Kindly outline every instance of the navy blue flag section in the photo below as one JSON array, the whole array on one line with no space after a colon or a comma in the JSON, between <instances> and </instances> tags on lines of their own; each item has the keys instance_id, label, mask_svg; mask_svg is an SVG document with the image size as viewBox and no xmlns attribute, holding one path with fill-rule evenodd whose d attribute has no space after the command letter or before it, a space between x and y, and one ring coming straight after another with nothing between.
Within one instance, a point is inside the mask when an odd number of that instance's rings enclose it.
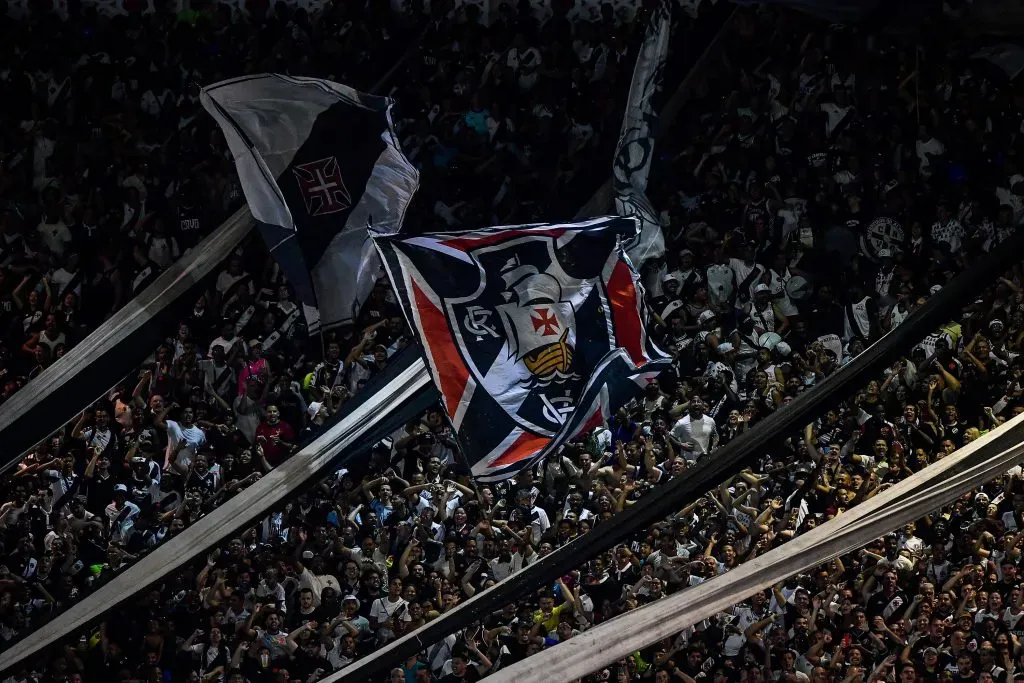
<instances>
[{"instance_id":1,"label":"navy blue flag section","mask_svg":"<svg viewBox=\"0 0 1024 683\"><path fill-rule=\"evenodd\" d=\"M610 414L637 396L671 360L651 342L646 333L644 295L637 273L623 251L624 241L634 238L639 228L636 218L604 217L578 223L507 226L467 232L412 236L372 234L409 324L419 335L427 363L461 447L476 479L483 482L505 480L557 450L563 443L605 423Z\"/></svg>"},{"instance_id":2,"label":"navy blue flag section","mask_svg":"<svg viewBox=\"0 0 1024 683\"><path fill-rule=\"evenodd\" d=\"M231 150L249 207L273 256L299 294L310 333L353 322L380 274L380 260L369 238L369 228L384 234L399 231L408 205L419 186L418 173L402 152L393 129L390 99L364 94L343 85L320 79L261 74L226 80L204 88L200 95L201 104L220 126Z\"/></svg>"}]
</instances>

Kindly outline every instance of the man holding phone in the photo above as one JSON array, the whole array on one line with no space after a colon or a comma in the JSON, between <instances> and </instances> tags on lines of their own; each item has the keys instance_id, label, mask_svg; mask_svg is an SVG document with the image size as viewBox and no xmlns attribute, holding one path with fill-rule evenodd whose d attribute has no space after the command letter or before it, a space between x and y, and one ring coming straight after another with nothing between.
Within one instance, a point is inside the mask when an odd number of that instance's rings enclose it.
<instances>
[{"instance_id":1,"label":"man holding phone","mask_svg":"<svg viewBox=\"0 0 1024 683\"><path fill-rule=\"evenodd\" d=\"M371 606L370 615L370 623L377 635L377 645L381 646L395 639L397 621L411 621L407 602L401 597L402 587L402 580L396 577L391 580L388 587L388 592L386 596L375 599Z\"/></svg>"}]
</instances>

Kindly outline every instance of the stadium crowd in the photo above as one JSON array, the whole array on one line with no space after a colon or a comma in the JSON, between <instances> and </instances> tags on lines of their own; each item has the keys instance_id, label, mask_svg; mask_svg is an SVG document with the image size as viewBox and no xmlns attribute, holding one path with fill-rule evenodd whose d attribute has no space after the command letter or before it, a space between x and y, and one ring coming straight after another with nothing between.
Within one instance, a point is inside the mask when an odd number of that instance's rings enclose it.
<instances>
[{"instance_id":1,"label":"stadium crowd","mask_svg":"<svg viewBox=\"0 0 1024 683\"><path fill-rule=\"evenodd\" d=\"M370 462L350 464L208 557L118 608L106 621L7 676L3 681L314 681L425 623L630 506L853 358L1019 224L1024 210L1015 143L1022 128L1010 88L945 44L945 24L931 26L935 46L821 23L784 11L741 10L651 174L669 248L665 266L649 269L658 337L677 362L637 404L559 458L502 485L476 487L467 479L441 410L432 409L379 446ZM1 512L0 637L7 644L30 633L284 459L410 340L385 286L374 292L355 333L308 350L286 284L256 242L231 261L146 368L31 454L6 482ZM673 518L560 579L554 586L432 646L391 673L392 682L471 681L622 613L719 574L852 506L1021 411L1022 273L1016 268L857 395ZM1024 608L1018 573L1024 493L1017 469L952 506L841 560L799 577L593 676L593 680L838 681L1024 679L1017 625ZM81 83L127 93L114 114L89 109L76 95L53 121L149 141L156 155L97 145L54 159L46 119L33 109L5 130L5 272L12 305L7 374L27 377L61 332L66 347L110 313L148 264L154 273L187 247L182 178L191 176L204 234L241 199L229 161L187 94L165 120L146 119L148 103L175 99L138 86L153 80L101 68L121 60L94 56ZM571 44L551 21L542 38L511 5L484 39L444 23L402 76L400 118L405 149L423 171L424 188L411 219L421 228L552 219L595 163L606 169L622 109L610 91L600 117L565 96L588 83L614 84L624 98L632 62L606 25L575 26ZM234 49L237 71L289 64L351 19L338 8L314 25L301 12L266 22L278 32L265 42L226 17L179 16L170 37L220 57ZM360 66L376 66L394 47L352 35L323 54L363 54ZM22 67L33 79L6 78L6 89L54 83L60 101L62 64ZM409 35L416 22L381 12L372 24L392 36ZM139 47L162 25L130 24ZM75 189L105 169L104 193ZM368 88L357 67L334 78ZM189 72L187 78L209 83L219 75ZM302 73L330 74L309 62ZM196 118L181 128L180 109Z\"/></svg>"}]
</instances>

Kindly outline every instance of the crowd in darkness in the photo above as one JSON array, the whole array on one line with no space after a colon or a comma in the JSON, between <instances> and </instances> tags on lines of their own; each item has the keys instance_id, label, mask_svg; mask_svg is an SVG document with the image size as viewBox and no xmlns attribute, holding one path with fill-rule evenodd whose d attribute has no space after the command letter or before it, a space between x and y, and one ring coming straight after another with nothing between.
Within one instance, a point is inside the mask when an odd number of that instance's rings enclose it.
<instances>
[{"instance_id":1,"label":"crowd in darkness","mask_svg":"<svg viewBox=\"0 0 1024 683\"><path fill-rule=\"evenodd\" d=\"M409 217L410 228L513 216L514 207L532 205L531 211L566 211L582 202L591 185L563 173L558 194L547 193L547 153L593 175L595 162L610 155L622 108L610 98L601 115L573 106L586 138L568 134L578 125L565 112L567 91L627 88L631 54L641 33L628 16L605 10L585 19L594 47L563 52L558 42L573 30L562 16L541 26L527 4L499 6L497 20L485 31L473 6L411 6L394 13L382 3L335 3L312 10L193 2L184 12L158 2L154 14L109 17L89 4L70 3L68 18L46 14L42 6L4 22L3 131L0 135L0 233L0 372L5 402L200 242L243 202L233 163L217 130L198 105L198 86L247 72L272 71L330 78L364 90L393 81L398 127L425 184ZM384 287L373 294L356 329L310 346L289 286L258 240L246 240L142 368L27 455L3 485L0 510L4 561L0 570L0 640L5 645L24 637L284 460L409 340ZM448 186L477 176L500 177L506 201L453 201ZM702 23L684 13L674 25L695 38L673 52L672 67L688 65L714 32L700 35ZM84 671L50 662L47 675L56 680ZM137 637L127 629L110 637L113 649ZM94 639L83 663L111 650ZM128 667L141 672L146 657Z\"/></svg>"},{"instance_id":2,"label":"crowd in darkness","mask_svg":"<svg viewBox=\"0 0 1024 683\"><path fill-rule=\"evenodd\" d=\"M440 409L431 409L375 448L372 458L337 471L194 565L122 604L104 621L3 676L4 683L82 681L313 682L424 624L649 495L854 358L1011 233L1024 217L1024 178L1019 157L1024 121L1014 87L977 60L938 7L915 41L869 27L830 25L785 10L742 7L731 18L652 170L651 199L661 212L667 258L645 268L656 338L676 361L644 397L550 461L497 486L473 485ZM473 9L391 12L377 3L338 3L311 15L277 5L272 16L235 17L222 5L106 21L92 15L7 22L1 137L3 398L8 398L207 234L242 201L231 158L197 103L195 85L246 72L275 71L327 77L368 90L422 32L422 43L393 75L399 138L423 179L408 223L419 230L567 219L607 174L643 22L608 11L591 18L553 16L541 25L525 7L504 4L486 31ZM287 458L413 339L385 283L376 288L354 330L309 347L289 286L255 239L237 252L143 368L31 453L4 479L0 515L0 642L24 638ZM866 500L1024 410L1024 271L1016 267L865 387L692 505L536 593L429 647L391 671L391 683L470 682L624 613L719 575ZM1016 468L957 502L864 548L780 585L587 678L597 681L926 683L1024 679L1024 590L1019 579L1024 522L1024 474ZM725 3L679 3L673 24L678 35L709 40ZM674 44L670 71L681 77L700 50Z\"/></svg>"}]
</instances>

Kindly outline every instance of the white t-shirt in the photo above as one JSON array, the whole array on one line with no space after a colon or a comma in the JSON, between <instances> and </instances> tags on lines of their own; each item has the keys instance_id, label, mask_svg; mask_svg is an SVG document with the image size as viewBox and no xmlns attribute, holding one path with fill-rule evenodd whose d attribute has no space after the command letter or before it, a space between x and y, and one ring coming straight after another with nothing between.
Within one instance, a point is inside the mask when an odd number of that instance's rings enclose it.
<instances>
[{"instance_id":1,"label":"white t-shirt","mask_svg":"<svg viewBox=\"0 0 1024 683\"><path fill-rule=\"evenodd\" d=\"M842 121L847 114L850 108L850 106L842 107L835 103L831 102L827 102L820 105L821 111L825 113L827 117L826 127L825 132L827 137L830 137L838 124Z\"/></svg>"},{"instance_id":2,"label":"white t-shirt","mask_svg":"<svg viewBox=\"0 0 1024 683\"><path fill-rule=\"evenodd\" d=\"M765 272L765 268L760 264L755 262L753 265L749 265L741 259L731 258L729 264L730 268L734 274L736 286L738 287L745 282L749 281L746 287L746 291L742 291L739 293L748 295L752 294L752 289L760 274ZM756 273L755 277L751 279L751 275Z\"/></svg>"},{"instance_id":3,"label":"white t-shirt","mask_svg":"<svg viewBox=\"0 0 1024 683\"><path fill-rule=\"evenodd\" d=\"M117 508L116 503L112 502L105 507L105 513L108 519L111 523L111 540L121 542L125 542L129 538L135 519L140 515L140 509L132 502L126 501L122 508Z\"/></svg>"},{"instance_id":4,"label":"white t-shirt","mask_svg":"<svg viewBox=\"0 0 1024 683\"><path fill-rule=\"evenodd\" d=\"M675 424L672 430L672 434L681 441L685 442L690 441L696 445L694 451L683 451L684 457L689 461L709 452L711 439L716 430L715 420L706 414L698 419L692 419L690 415L686 415Z\"/></svg>"},{"instance_id":5,"label":"white t-shirt","mask_svg":"<svg viewBox=\"0 0 1024 683\"><path fill-rule=\"evenodd\" d=\"M44 220L37 225L37 229L47 250L59 256L64 254L65 246L72 241L72 236L69 229L63 221L59 219L54 223L48 223Z\"/></svg>"},{"instance_id":6,"label":"white t-shirt","mask_svg":"<svg viewBox=\"0 0 1024 683\"><path fill-rule=\"evenodd\" d=\"M230 339L227 339L222 336L219 336L210 343L208 355L212 357L214 347L218 346L222 347L226 357L230 352L232 347L240 341L240 337L235 336Z\"/></svg>"},{"instance_id":7,"label":"white t-shirt","mask_svg":"<svg viewBox=\"0 0 1024 683\"><path fill-rule=\"evenodd\" d=\"M917 141L916 146L916 153L920 161L920 172L927 177L931 174L930 165L930 161L926 155L929 154L937 156L942 155L945 151L945 147L940 141L932 137L926 141Z\"/></svg>"},{"instance_id":8,"label":"white t-shirt","mask_svg":"<svg viewBox=\"0 0 1024 683\"><path fill-rule=\"evenodd\" d=\"M231 274L225 270L218 275L216 282L216 290L223 295L229 290L238 282L243 279L248 277L248 274L243 272L236 276ZM250 293L253 294L253 287L250 279L249 285Z\"/></svg>"},{"instance_id":9,"label":"white t-shirt","mask_svg":"<svg viewBox=\"0 0 1024 683\"><path fill-rule=\"evenodd\" d=\"M54 502L60 500L74 485L77 477L73 472L70 476L65 476L58 470L44 470L44 479L49 480Z\"/></svg>"},{"instance_id":10,"label":"white t-shirt","mask_svg":"<svg viewBox=\"0 0 1024 683\"><path fill-rule=\"evenodd\" d=\"M392 602L388 596L374 600L371 607L370 616L370 621L372 625L379 624L389 619L400 619L403 621L411 621L411 617L407 608L403 610L402 607L408 604L401 596L397 601ZM400 616L397 614L401 609L402 612Z\"/></svg>"},{"instance_id":11,"label":"white t-shirt","mask_svg":"<svg viewBox=\"0 0 1024 683\"><path fill-rule=\"evenodd\" d=\"M732 295L734 288L733 282L734 274L729 265L721 264L716 264L708 267L706 277L709 299L713 302L722 305L728 302Z\"/></svg>"},{"instance_id":12,"label":"white t-shirt","mask_svg":"<svg viewBox=\"0 0 1024 683\"><path fill-rule=\"evenodd\" d=\"M196 452L206 441L205 434L202 429L194 425L190 427L184 427L175 421L166 420L168 443L165 460L165 467L170 465L173 457L176 464L183 468L187 468L191 463ZM187 445L185 449L178 451L177 446L182 440Z\"/></svg>"},{"instance_id":13,"label":"white t-shirt","mask_svg":"<svg viewBox=\"0 0 1024 683\"><path fill-rule=\"evenodd\" d=\"M55 293L63 293L68 284L77 276L78 272L72 273L68 272L65 268L61 267L53 272L50 276L50 280L55 286L53 289ZM81 295L81 279L72 290L79 296Z\"/></svg>"},{"instance_id":14,"label":"white t-shirt","mask_svg":"<svg viewBox=\"0 0 1024 683\"><path fill-rule=\"evenodd\" d=\"M91 448L98 448L102 450L106 449L113 437L112 431L108 428L100 430L90 428L82 431L82 439Z\"/></svg>"}]
</instances>

